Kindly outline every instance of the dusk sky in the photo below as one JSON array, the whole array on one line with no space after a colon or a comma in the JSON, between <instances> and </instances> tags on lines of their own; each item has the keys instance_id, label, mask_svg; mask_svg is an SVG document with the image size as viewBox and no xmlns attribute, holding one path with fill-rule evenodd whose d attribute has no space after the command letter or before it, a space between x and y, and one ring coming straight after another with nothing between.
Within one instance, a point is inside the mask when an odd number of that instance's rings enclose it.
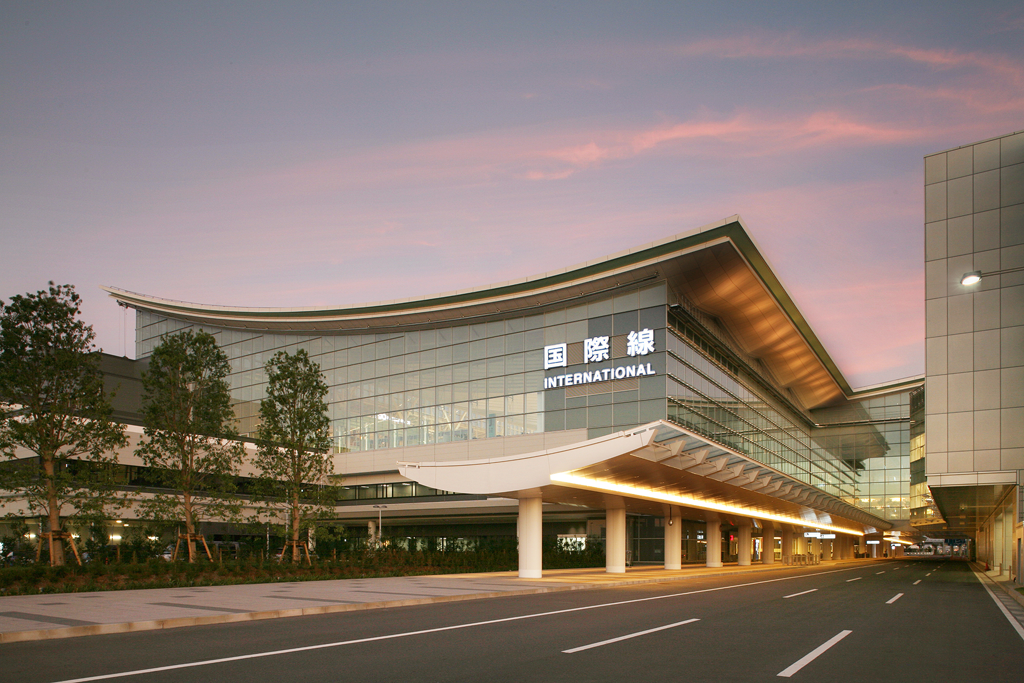
<instances>
[{"instance_id":1,"label":"dusk sky","mask_svg":"<svg viewBox=\"0 0 1024 683\"><path fill-rule=\"evenodd\" d=\"M18 2L0 2L0 298L45 288L48 280L75 285L104 351L124 354L124 315L100 284L187 302L244 306L340 306L469 288L563 268L740 214L778 275L852 385L858 387L923 373L923 156L1024 128L1024 4L1017 2L825 3L668 3ZM134 316L127 316L128 355L134 355Z\"/></svg>"}]
</instances>

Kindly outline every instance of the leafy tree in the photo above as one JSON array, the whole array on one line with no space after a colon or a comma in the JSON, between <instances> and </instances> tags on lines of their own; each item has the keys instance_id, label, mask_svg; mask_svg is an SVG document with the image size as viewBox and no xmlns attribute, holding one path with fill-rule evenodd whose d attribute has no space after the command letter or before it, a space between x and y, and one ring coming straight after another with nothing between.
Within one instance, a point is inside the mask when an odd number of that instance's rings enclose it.
<instances>
[{"instance_id":1,"label":"leafy tree","mask_svg":"<svg viewBox=\"0 0 1024 683\"><path fill-rule=\"evenodd\" d=\"M13 296L7 305L0 301L0 449L10 460L0 468L0 489L14 491L25 498L29 511L45 518L49 532L63 533L68 518L103 515L105 508L113 502L112 467L117 461L116 449L127 444L123 425L111 422L112 407L104 390L98 355L93 349L93 329L79 319L81 300L71 285L54 286L50 281L48 290ZM64 545L51 539L50 564L64 565ZM15 460L18 446L37 455L39 464L27 459Z\"/></svg>"},{"instance_id":2,"label":"leafy tree","mask_svg":"<svg viewBox=\"0 0 1024 683\"><path fill-rule=\"evenodd\" d=\"M148 371L143 374L143 413L145 432L136 453L146 465L155 469L163 483L175 492L171 494L156 494L139 505L147 514L157 520L176 520L183 522L188 536L187 548L190 562L196 560L194 536L201 520L213 516L231 519L238 516L240 509L239 501L232 497L236 475L244 452L235 432L227 377L230 371L227 358L210 333L186 331L164 338L151 355Z\"/></svg>"},{"instance_id":3,"label":"leafy tree","mask_svg":"<svg viewBox=\"0 0 1024 683\"><path fill-rule=\"evenodd\" d=\"M261 401L260 412L261 421L257 433L258 448L255 464L261 473L260 482L267 510L274 517L288 519L294 561L298 560L300 531L307 529L312 520L333 511L333 487L324 487L328 476L333 473L333 462L330 452L330 426L324 399L329 391L317 364L302 349L294 355L279 351L266 363L267 397Z\"/></svg>"}]
</instances>

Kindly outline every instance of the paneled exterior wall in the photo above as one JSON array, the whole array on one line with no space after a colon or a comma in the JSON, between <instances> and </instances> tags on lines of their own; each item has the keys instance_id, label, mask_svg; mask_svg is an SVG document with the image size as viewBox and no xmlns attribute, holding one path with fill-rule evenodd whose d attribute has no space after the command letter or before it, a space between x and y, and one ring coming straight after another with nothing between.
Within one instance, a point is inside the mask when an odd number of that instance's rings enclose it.
<instances>
[{"instance_id":1,"label":"paneled exterior wall","mask_svg":"<svg viewBox=\"0 0 1024 683\"><path fill-rule=\"evenodd\" d=\"M1024 131L925 157L926 383L926 416L927 472L931 484L955 484L949 475L1024 470L1024 271L986 277L972 287L959 284L963 274L974 271L990 272L1024 266Z\"/></svg>"}]
</instances>

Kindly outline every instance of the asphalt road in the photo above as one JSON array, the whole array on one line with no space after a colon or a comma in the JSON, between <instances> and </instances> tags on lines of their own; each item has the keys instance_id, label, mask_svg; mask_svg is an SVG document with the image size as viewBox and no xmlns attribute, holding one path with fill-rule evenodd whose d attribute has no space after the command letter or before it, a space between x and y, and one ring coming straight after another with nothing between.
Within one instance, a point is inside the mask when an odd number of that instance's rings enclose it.
<instances>
[{"instance_id":1,"label":"asphalt road","mask_svg":"<svg viewBox=\"0 0 1024 683\"><path fill-rule=\"evenodd\" d=\"M750 576L719 577L600 590L576 591L127 634L0 645L0 680L22 683L98 680L150 683L170 681L264 681L328 682L397 681L622 681L626 680L755 681L780 680L780 676L807 681L866 681L1021 682L1024 678L1024 641L964 563L899 561L836 569L787 569Z\"/></svg>"}]
</instances>

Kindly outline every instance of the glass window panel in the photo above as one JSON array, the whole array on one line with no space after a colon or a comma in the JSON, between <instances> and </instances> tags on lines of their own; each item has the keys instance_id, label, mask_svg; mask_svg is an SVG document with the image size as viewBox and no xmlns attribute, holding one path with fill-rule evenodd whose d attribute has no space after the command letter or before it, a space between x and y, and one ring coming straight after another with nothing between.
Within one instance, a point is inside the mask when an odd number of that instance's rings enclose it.
<instances>
[{"instance_id":1,"label":"glass window panel","mask_svg":"<svg viewBox=\"0 0 1024 683\"><path fill-rule=\"evenodd\" d=\"M452 382L467 382L470 378L470 368L469 363L460 363L452 366Z\"/></svg>"},{"instance_id":2,"label":"glass window panel","mask_svg":"<svg viewBox=\"0 0 1024 683\"><path fill-rule=\"evenodd\" d=\"M470 401L470 419L482 419L487 417L487 401L484 399Z\"/></svg>"},{"instance_id":3,"label":"glass window panel","mask_svg":"<svg viewBox=\"0 0 1024 683\"><path fill-rule=\"evenodd\" d=\"M435 426L435 439L437 444L449 443L452 439L452 424L440 423Z\"/></svg>"},{"instance_id":4,"label":"glass window panel","mask_svg":"<svg viewBox=\"0 0 1024 683\"><path fill-rule=\"evenodd\" d=\"M487 361L482 359L473 361L470 364L470 379L476 380L485 378L487 375Z\"/></svg>"},{"instance_id":5,"label":"glass window panel","mask_svg":"<svg viewBox=\"0 0 1024 683\"><path fill-rule=\"evenodd\" d=\"M528 391L543 391L544 371L534 371L525 373L525 382L526 384L525 389Z\"/></svg>"},{"instance_id":6,"label":"glass window panel","mask_svg":"<svg viewBox=\"0 0 1024 683\"><path fill-rule=\"evenodd\" d=\"M511 374L524 372L526 369L526 355L523 353L515 353L504 356L504 373Z\"/></svg>"},{"instance_id":7,"label":"glass window panel","mask_svg":"<svg viewBox=\"0 0 1024 683\"><path fill-rule=\"evenodd\" d=\"M486 392L488 397L503 396L505 393L504 378L499 376L500 377L493 377L486 380Z\"/></svg>"},{"instance_id":8,"label":"glass window panel","mask_svg":"<svg viewBox=\"0 0 1024 683\"><path fill-rule=\"evenodd\" d=\"M504 415L505 402L504 397L500 397L496 398L491 398L487 399L487 416L491 417Z\"/></svg>"},{"instance_id":9,"label":"glass window panel","mask_svg":"<svg viewBox=\"0 0 1024 683\"><path fill-rule=\"evenodd\" d=\"M487 420L474 420L469 423L470 438L475 440L478 439L482 439L487 437Z\"/></svg>"},{"instance_id":10,"label":"glass window panel","mask_svg":"<svg viewBox=\"0 0 1024 683\"><path fill-rule=\"evenodd\" d=\"M505 341L505 349L507 353L521 352L525 350L525 334L521 332L506 336Z\"/></svg>"},{"instance_id":11,"label":"glass window panel","mask_svg":"<svg viewBox=\"0 0 1024 683\"><path fill-rule=\"evenodd\" d=\"M544 338L543 345L549 345L563 343L570 341L567 337L566 332L566 327L565 324L549 326L544 328Z\"/></svg>"},{"instance_id":12,"label":"glass window panel","mask_svg":"<svg viewBox=\"0 0 1024 683\"><path fill-rule=\"evenodd\" d=\"M472 399L487 398L487 389L486 380L477 380L470 382L470 398Z\"/></svg>"},{"instance_id":13,"label":"glass window panel","mask_svg":"<svg viewBox=\"0 0 1024 683\"><path fill-rule=\"evenodd\" d=\"M486 356L488 357L499 356L505 352L505 339L503 336L489 337L485 342L486 346Z\"/></svg>"},{"instance_id":14,"label":"glass window panel","mask_svg":"<svg viewBox=\"0 0 1024 683\"><path fill-rule=\"evenodd\" d=\"M505 434L508 436L516 436L524 434L525 416L523 415L514 415L505 418Z\"/></svg>"},{"instance_id":15,"label":"glass window panel","mask_svg":"<svg viewBox=\"0 0 1024 683\"><path fill-rule=\"evenodd\" d=\"M433 387L431 382L429 387L421 389L421 405L436 405L436 389ZM425 381L424 384L428 384Z\"/></svg>"},{"instance_id":16,"label":"glass window panel","mask_svg":"<svg viewBox=\"0 0 1024 683\"><path fill-rule=\"evenodd\" d=\"M461 383L453 384L452 387L453 401L457 402L468 401L470 397L469 382L463 382Z\"/></svg>"},{"instance_id":17,"label":"glass window panel","mask_svg":"<svg viewBox=\"0 0 1024 683\"><path fill-rule=\"evenodd\" d=\"M525 390L525 374L514 374L512 375L506 375L505 380L505 389L506 393L523 393Z\"/></svg>"}]
</instances>

